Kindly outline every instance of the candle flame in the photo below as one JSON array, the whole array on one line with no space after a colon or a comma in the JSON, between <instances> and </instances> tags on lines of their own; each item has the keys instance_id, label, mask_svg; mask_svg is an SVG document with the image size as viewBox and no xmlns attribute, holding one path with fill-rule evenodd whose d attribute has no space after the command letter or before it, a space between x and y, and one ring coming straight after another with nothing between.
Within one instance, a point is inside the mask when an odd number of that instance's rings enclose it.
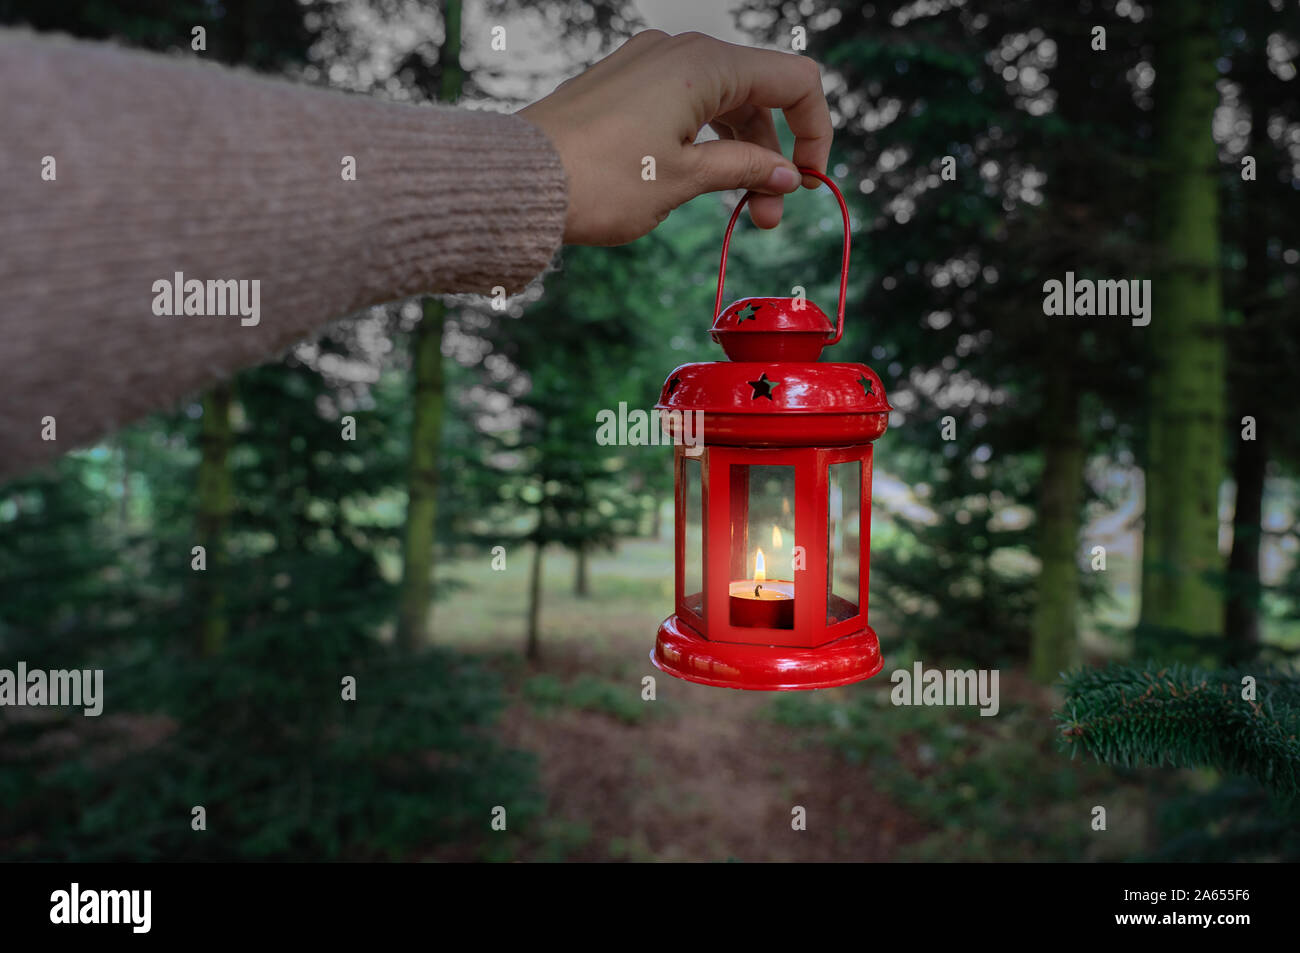
<instances>
[{"instance_id":1,"label":"candle flame","mask_svg":"<svg viewBox=\"0 0 1300 953\"><path fill-rule=\"evenodd\" d=\"M779 527L773 524L772 531L772 546L774 550L779 550L783 548L783 536Z\"/></svg>"},{"instance_id":2,"label":"candle flame","mask_svg":"<svg viewBox=\"0 0 1300 953\"><path fill-rule=\"evenodd\" d=\"M766 581L765 566L764 556L761 549L757 549L755 559L755 582L761 582Z\"/></svg>"}]
</instances>

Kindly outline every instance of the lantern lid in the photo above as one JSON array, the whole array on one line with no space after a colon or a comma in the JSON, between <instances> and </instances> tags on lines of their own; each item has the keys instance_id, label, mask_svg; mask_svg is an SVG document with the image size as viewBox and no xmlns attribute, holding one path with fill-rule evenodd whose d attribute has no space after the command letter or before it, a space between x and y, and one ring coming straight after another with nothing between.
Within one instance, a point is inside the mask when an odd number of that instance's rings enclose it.
<instances>
[{"instance_id":1,"label":"lantern lid","mask_svg":"<svg viewBox=\"0 0 1300 953\"><path fill-rule=\"evenodd\" d=\"M674 370L664 384L656 409L699 410L708 413L793 414L887 413L893 409L887 400L881 380L871 368L859 363L785 362L752 362L722 361L685 364Z\"/></svg>"},{"instance_id":2,"label":"lantern lid","mask_svg":"<svg viewBox=\"0 0 1300 953\"><path fill-rule=\"evenodd\" d=\"M734 302L717 315L710 332L712 338L721 345L728 357L735 361L792 361L815 362L835 331L835 326L818 306L804 298L776 297L747 297Z\"/></svg>"},{"instance_id":3,"label":"lantern lid","mask_svg":"<svg viewBox=\"0 0 1300 953\"><path fill-rule=\"evenodd\" d=\"M723 361L686 364L674 369L663 386L656 409L662 412L702 412L705 444L772 446L852 445L873 441L885 431L891 409L879 376L865 364L774 361ZM670 433L677 424L671 419L665 423Z\"/></svg>"}]
</instances>

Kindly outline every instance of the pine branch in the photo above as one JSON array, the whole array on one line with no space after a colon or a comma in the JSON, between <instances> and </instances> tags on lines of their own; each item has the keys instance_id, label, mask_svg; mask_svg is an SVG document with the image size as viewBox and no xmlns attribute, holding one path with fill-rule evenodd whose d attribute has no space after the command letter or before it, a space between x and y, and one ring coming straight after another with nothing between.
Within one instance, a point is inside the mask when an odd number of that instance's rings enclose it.
<instances>
[{"instance_id":1,"label":"pine branch","mask_svg":"<svg viewBox=\"0 0 1300 953\"><path fill-rule=\"evenodd\" d=\"M1101 669L1085 669L1065 676L1066 705L1057 714L1063 745L1073 753L1081 751L1107 763L1130 767L1142 764L1178 767L1207 766L1252 777L1280 796L1294 798L1300 794L1300 675L1270 669L1209 671L1182 665L1155 666L1150 663L1144 667L1114 665ZM1255 698L1243 698L1245 676L1255 678Z\"/></svg>"}]
</instances>

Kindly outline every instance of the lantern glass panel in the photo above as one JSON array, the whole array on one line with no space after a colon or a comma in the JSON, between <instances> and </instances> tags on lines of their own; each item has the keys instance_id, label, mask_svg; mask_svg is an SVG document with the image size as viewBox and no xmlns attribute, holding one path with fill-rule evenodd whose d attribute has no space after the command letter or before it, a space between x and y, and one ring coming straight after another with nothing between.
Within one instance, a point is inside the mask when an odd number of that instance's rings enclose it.
<instances>
[{"instance_id":1,"label":"lantern glass panel","mask_svg":"<svg viewBox=\"0 0 1300 953\"><path fill-rule=\"evenodd\" d=\"M759 579L761 575L768 581L793 581L792 559L794 547L795 518L794 513L795 468L790 465L746 465L731 466L732 533L731 562L733 580ZM762 554L762 573L758 573L760 549Z\"/></svg>"},{"instance_id":2,"label":"lantern glass panel","mask_svg":"<svg viewBox=\"0 0 1300 953\"><path fill-rule=\"evenodd\" d=\"M829 465L828 470L827 625L858 615L859 607L861 492L862 465L859 460Z\"/></svg>"},{"instance_id":3,"label":"lantern glass panel","mask_svg":"<svg viewBox=\"0 0 1300 953\"><path fill-rule=\"evenodd\" d=\"M703 495L701 462L699 458L683 456L681 479L683 487L684 514L683 525L684 549L683 568L684 572L682 598L685 608L704 619L703 576Z\"/></svg>"}]
</instances>

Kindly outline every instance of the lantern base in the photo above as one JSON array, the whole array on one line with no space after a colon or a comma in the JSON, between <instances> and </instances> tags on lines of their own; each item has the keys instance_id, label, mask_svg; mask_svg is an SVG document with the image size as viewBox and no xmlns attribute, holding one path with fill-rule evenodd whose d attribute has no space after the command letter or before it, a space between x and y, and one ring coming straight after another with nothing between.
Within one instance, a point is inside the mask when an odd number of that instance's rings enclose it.
<instances>
[{"instance_id":1,"label":"lantern base","mask_svg":"<svg viewBox=\"0 0 1300 953\"><path fill-rule=\"evenodd\" d=\"M661 624L651 660L657 668L678 678L712 686L751 690L783 691L829 688L864 680L878 673L883 665L877 636L870 627L815 648L712 642L701 637L674 614Z\"/></svg>"}]
</instances>

